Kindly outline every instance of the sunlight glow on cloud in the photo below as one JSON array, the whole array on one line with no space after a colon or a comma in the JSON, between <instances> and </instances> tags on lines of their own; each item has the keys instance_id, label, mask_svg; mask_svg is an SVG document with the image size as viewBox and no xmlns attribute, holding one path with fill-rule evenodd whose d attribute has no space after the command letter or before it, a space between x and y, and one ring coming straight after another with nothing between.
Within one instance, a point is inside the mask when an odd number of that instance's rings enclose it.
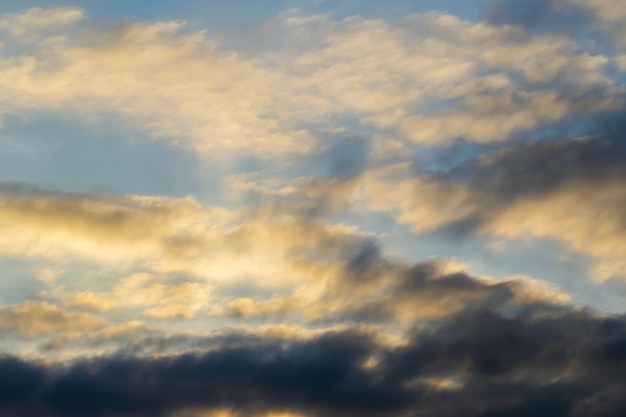
<instances>
[{"instance_id":1,"label":"sunlight glow on cloud","mask_svg":"<svg viewBox=\"0 0 626 417\"><path fill-rule=\"evenodd\" d=\"M626 415L626 317L623 306L626 295L626 158L624 112L626 105L626 10L619 0L493 0L487 9L458 16L460 1L445 0L438 10L427 11L430 2L390 2L387 15L373 2L288 2L282 10L238 0L219 5L185 0L173 10L162 1L94 4L69 0L67 5L43 7L30 0L23 10L0 6L0 377L0 417L269 417L524 416L585 417ZM234 12L242 20L235 24L215 23Z\"/></svg>"},{"instance_id":2,"label":"sunlight glow on cloud","mask_svg":"<svg viewBox=\"0 0 626 417\"><path fill-rule=\"evenodd\" d=\"M285 16L281 23L288 39L294 39L285 51L277 50L253 58L222 50L202 32L183 33L184 22L132 23L83 35L84 30L60 32L57 38L42 41L40 50L3 57L0 87L4 113L41 112L79 115L88 122L102 123L102 114L119 115L124 123L145 128L150 134L199 151L206 156L250 152L263 156L316 151L322 138L304 128L312 124L325 129L350 116L383 131L391 130L412 141L431 144L446 143L460 138L481 143L505 141L513 133L522 132L573 116L581 116L618 108L616 87L604 72L608 59L588 54L568 38L552 35L529 37L516 27L497 27L463 21L451 15L433 13L408 16L397 28L384 21L356 18L334 21L328 16ZM48 14L61 20L71 11L63 9ZM444 102L453 103L439 112L430 109ZM22 16L43 13L35 8ZM607 94L596 94L597 89L607 90ZM22 18L12 17L18 25Z\"/></svg>"}]
</instances>

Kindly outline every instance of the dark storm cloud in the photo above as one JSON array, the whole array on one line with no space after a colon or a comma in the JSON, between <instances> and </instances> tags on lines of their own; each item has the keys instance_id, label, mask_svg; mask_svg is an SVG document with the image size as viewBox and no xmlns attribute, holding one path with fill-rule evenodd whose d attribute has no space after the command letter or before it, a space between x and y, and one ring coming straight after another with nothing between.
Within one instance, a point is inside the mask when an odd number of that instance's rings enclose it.
<instances>
[{"instance_id":1,"label":"dark storm cloud","mask_svg":"<svg viewBox=\"0 0 626 417\"><path fill-rule=\"evenodd\" d=\"M457 315L435 330L422 333L406 348L396 352L389 365L390 373L397 378L411 378L415 373L436 375L451 374L465 380L465 388L452 397L459 404L465 404L468 415L550 415L575 416L618 415L624 412L625 403L621 397L625 393L626 386L621 379L626 365L626 322L623 317L597 318L588 312L575 310L551 317L540 317L540 309L533 309L518 316L499 315L487 310L480 310Z\"/></svg>"},{"instance_id":2,"label":"dark storm cloud","mask_svg":"<svg viewBox=\"0 0 626 417\"><path fill-rule=\"evenodd\" d=\"M364 334L350 332L322 337L316 340L285 345L257 340L244 347L227 348L200 355L188 355L152 360L148 359L106 358L78 363L65 369L45 369L41 365L29 364L11 359L0 370L19 368L22 372L15 388L10 381L3 391L4 415L19 415L100 416L118 415L141 416L145 415L160 416L185 407L226 407L244 411L246 416L268 409L313 409L334 415L374 414L398 410L407 405L408 397L403 393L392 389L363 376L359 365L374 348L373 342ZM30 378L30 384L22 383Z\"/></svg>"},{"instance_id":3,"label":"dark storm cloud","mask_svg":"<svg viewBox=\"0 0 626 417\"><path fill-rule=\"evenodd\" d=\"M227 408L248 416L270 411L292 411L314 416L520 416L621 416L626 412L626 384L623 379L626 368L626 320L625 316L599 317L588 311L569 308L558 312L536 305L519 312L500 313L488 308L465 311L430 323L404 346L394 348L378 344L372 334L356 331L335 332L304 341L276 341L249 337L246 343L218 348L209 352L157 358L125 357L105 357L82 361L60 368L9 358L0 360L0 416L165 416L182 409ZM364 366L373 357L376 364Z\"/></svg>"}]
</instances>

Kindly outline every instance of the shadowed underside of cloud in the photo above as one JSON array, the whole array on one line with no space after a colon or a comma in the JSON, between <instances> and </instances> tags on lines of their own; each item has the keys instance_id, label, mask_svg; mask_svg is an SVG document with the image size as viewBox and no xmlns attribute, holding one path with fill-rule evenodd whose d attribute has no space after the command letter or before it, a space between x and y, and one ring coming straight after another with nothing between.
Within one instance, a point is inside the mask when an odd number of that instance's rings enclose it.
<instances>
[{"instance_id":1,"label":"shadowed underside of cloud","mask_svg":"<svg viewBox=\"0 0 626 417\"><path fill-rule=\"evenodd\" d=\"M219 415L221 409L238 416L269 415L273 412L309 416L569 416L619 416L626 412L624 373L626 369L626 320L623 316L598 317L584 310L568 309L555 310L535 305L516 313L502 314L489 309L477 309L456 314L422 328L404 345L392 347L382 344L370 333L357 330L337 331L298 341L247 338L236 344L226 345L204 352L161 357L101 357L61 366L32 363L11 356L0 359L0 416L170 416L196 409L188 415Z\"/></svg>"},{"instance_id":2,"label":"shadowed underside of cloud","mask_svg":"<svg viewBox=\"0 0 626 417\"><path fill-rule=\"evenodd\" d=\"M495 24L511 24L522 25L528 28L539 28L543 31L559 32L575 36L590 37L600 41L605 46L622 47L626 46L626 32L622 24L626 11L620 1L610 0L496 0L487 17L488 21Z\"/></svg>"},{"instance_id":3,"label":"shadowed underside of cloud","mask_svg":"<svg viewBox=\"0 0 626 417\"><path fill-rule=\"evenodd\" d=\"M433 174L409 174L399 181L393 177L406 168L386 168L378 176L383 182L372 181L372 195L380 201L398 201L379 208L394 211L399 221L409 224L417 233L444 228L455 231L459 237L468 233L477 233L501 239L534 238L552 238L594 258L593 274L600 279L626 275L626 265L623 260L626 238L626 219L623 208L626 197L626 149L623 144L624 132L619 125L585 138L559 138L521 144L484 155L470 162L446 172ZM393 194L384 190L389 180L398 184Z\"/></svg>"}]
</instances>

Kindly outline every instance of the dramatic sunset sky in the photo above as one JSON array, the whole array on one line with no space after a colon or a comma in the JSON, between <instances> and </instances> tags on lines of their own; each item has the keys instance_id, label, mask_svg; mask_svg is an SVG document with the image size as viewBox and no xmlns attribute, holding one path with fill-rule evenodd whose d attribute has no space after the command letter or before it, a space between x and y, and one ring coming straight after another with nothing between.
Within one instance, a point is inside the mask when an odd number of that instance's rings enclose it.
<instances>
[{"instance_id":1,"label":"dramatic sunset sky","mask_svg":"<svg viewBox=\"0 0 626 417\"><path fill-rule=\"evenodd\" d=\"M624 417L626 410L626 6L625 0L264 0L83 0L0 0L0 417Z\"/></svg>"}]
</instances>

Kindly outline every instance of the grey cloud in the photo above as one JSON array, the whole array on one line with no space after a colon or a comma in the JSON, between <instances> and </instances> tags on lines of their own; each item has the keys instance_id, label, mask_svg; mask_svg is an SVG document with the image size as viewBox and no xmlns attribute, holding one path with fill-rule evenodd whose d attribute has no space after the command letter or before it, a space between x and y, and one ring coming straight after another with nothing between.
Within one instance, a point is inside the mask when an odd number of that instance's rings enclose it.
<instances>
[{"instance_id":1,"label":"grey cloud","mask_svg":"<svg viewBox=\"0 0 626 417\"><path fill-rule=\"evenodd\" d=\"M570 309L561 313L547 312L539 305L522 312L503 314L487 308L462 312L431 323L406 345L394 348L380 345L367 333L356 331L333 332L305 341L280 342L250 337L246 343L200 353L154 358L112 356L80 361L64 367L32 363L16 358L3 358L0 363L3 379L0 385L0 416L164 416L183 409L230 409L241 415L255 415L271 411L291 411L313 416L498 416L619 416L626 412L624 374L626 370L626 320L623 316L601 317L584 310ZM378 358L373 366L363 366L372 357Z\"/></svg>"},{"instance_id":2,"label":"grey cloud","mask_svg":"<svg viewBox=\"0 0 626 417\"><path fill-rule=\"evenodd\" d=\"M370 264L367 271L361 269L360 274L374 276L382 283L371 290L375 295L368 293L362 298L357 298L358 284L363 285L363 281L351 280L352 286L346 290L354 295L355 303L349 303L339 316L361 322L390 322L396 324L412 325L437 318L446 317L460 311L472 311L488 307L500 312L521 310L538 305L557 311L565 306L561 303L567 296L550 287L533 287L533 282L516 279L505 280L496 282L478 279L463 271L446 271L446 263L436 261L419 263L411 266L392 265L381 261L377 264ZM332 300L332 293L327 296Z\"/></svg>"},{"instance_id":3,"label":"grey cloud","mask_svg":"<svg viewBox=\"0 0 626 417\"><path fill-rule=\"evenodd\" d=\"M626 218L622 209L626 187L626 149L623 144L624 129L618 124L612 124L584 137L565 137L523 143L484 155L447 171L435 173L422 172L398 187L411 192L395 207L398 219L413 226L415 231L446 230L458 238L473 234L487 235L507 239L526 236L555 239L597 260L596 276L604 280L624 273L626 265L621 261L626 233ZM391 192L379 185L378 192L393 198Z\"/></svg>"},{"instance_id":4,"label":"grey cloud","mask_svg":"<svg viewBox=\"0 0 626 417\"><path fill-rule=\"evenodd\" d=\"M488 21L495 24L522 24L528 26L539 23L551 10L555 2L554 0L530 0L522 1L501 0L494 1L492 6L488 13L487 18Z\"/></svg>"},{"instance_id":5,"label":"grey cloud","mask_svg":"<svg viewBox=\"0 0 626 417\"><path fill-rule=\"evenodd\" d=\"M521 194L530 195L547 194L567 185L583 182L600 185L615 181L619 182L626 181L626 149L621 143L622 131L608 137L597 137L589 139L561 138L537 142L530 142L503 149L490 155L486 155L471 162L447 172L444 176L453 181L475 185L499 197L503 201L515 198Z\"/></svg>"},{"instance_id":6,"label":"grey cloud","mask_svg":"<svg viewBox=\"0 0 626 417\"><path fill-rule=\"evenodd\" d=\"M589 34L592 29L593 20L591 16L567 1L555 0L494 0L486 16L486 20L491 24L498 25L508 24L521 25L530 30L538 30L544 32L550 32L563 33L571 35Z\"/></svg>"},{"instance_id":7,"label":"grey cloud","mask_svg":"<svg viewBox=\"0 0 626 417\"><path fill-rule=\"evenodd\" d=\"M619 22L622 15L611 11L619 11L619 6L614 2L601 2L570 0L493 0L485 17L486 21L493 25L521 25L530 33L553 33L562 34L578 40L592 41L594 49L604 52L610 49L623 47L623 33L620 28Z\"/></svg>"}]
</instances>

